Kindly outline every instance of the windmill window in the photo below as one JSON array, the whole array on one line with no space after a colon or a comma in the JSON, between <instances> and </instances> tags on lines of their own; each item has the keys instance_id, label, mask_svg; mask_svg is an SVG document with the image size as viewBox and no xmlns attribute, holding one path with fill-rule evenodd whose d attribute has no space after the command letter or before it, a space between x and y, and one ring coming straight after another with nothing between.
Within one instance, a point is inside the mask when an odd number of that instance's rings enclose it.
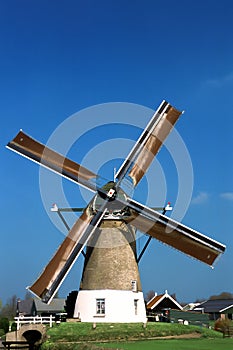
<instances>
[{"instance_id":1,"label":"windmill window","mask_svg":"<svg viewBox=\"0 0 233 350\"><path fill-rule=\"evenodd\" d=\"M96 299L96 314L99 315L104 315L105 313L105 299L101 299L103 298L100 299Z\"/></svg>"},{"instance_id":2,"label":"windmill window","mask_svg":"<svg viewBox=\"0 0 233 350\"><path fill-rule=\"evenodd\" d=\"M137 281L136 280L132 280L131 283L131 287L133 292L137 292Z\"/></svg>"},{"instance_id":3,"label":"windmill window","mask_svg":"<svg viewBox=\"0 0 233 350\"><path fill-rule=\"evenodd\" d=\"M138 299L134 299L134 305L135 315L139 314L138 313Z\"/></svg>"}]
</instances>

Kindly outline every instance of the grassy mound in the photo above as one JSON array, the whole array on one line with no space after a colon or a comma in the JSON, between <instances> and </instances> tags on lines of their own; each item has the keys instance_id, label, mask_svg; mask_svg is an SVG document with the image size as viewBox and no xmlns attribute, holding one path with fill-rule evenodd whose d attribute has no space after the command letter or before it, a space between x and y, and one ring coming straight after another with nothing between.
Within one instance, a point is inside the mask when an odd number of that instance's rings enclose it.
<instances>
[{"instance_id":1,"label":"grassy mound","mask_svg":"<svg viewBox=\"0 0 233 350\"><path fill-rule=\"evenodd\" d=\"M173 336L178 336L190 334L194 337L198 334L202 337L209 338L215 338L222 337L222 335L215 331L195 326L187 326L179 324L159 323L148 323L145 329L142 324L96 324L96 328L94 330L92 324L88 323L61 323L61 324L52 328L48 329L48 340L43 344L42 348L43 350L58 349L98 349L93 345L87 345L88 342L112 342L116 341L119 342L133 340L141 340L153 338Z\"/></svg>"}]
</instances>

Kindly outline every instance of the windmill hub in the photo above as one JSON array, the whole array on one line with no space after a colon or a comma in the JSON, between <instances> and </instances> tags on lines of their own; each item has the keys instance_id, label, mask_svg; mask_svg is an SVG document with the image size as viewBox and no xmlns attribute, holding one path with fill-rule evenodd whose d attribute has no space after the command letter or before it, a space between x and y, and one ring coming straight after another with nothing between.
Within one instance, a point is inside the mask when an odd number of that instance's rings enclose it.
<instances>
[{"instance_id":1,"label":"windmill hub","mask_svg":"<svg viewBox=\"0 0 233 350\"><path fill-rule=\"evenodd\" d=\"M104 199L108 198L109 201L114 201L117 195L116 183L112 181L110 181L103 186L97 191L99 195L102 199Z\"/></svg>"},{"instance_id":2,"label":"windmill hub","mask_svg":"<svg viewBox=\"0 0 233 350\"><path fill-rule=\"evenodd\" d=\"M101 188L98 192L98 193L95 197L92 205L90 205L90 209L92 213L97 213L106 199L107 198L108 200L107 209L104 216L104 219L108 219L121 220L125 217L129 217L131 214L129 207L124 205L120 200L127 201L127 196L125 192L120 188L117 188L116 183L112 182L109 182Z\"/></svg>"}]
</instances>

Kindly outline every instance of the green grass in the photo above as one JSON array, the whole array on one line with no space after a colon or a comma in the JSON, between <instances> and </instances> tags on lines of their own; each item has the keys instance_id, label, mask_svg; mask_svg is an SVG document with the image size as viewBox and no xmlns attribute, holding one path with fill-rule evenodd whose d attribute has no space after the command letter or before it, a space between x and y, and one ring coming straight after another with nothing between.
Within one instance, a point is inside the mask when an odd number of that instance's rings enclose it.
<instances>
[{"instance_id":1,"label":"green grass","mask_svg":"<svg viewBox=\"0 0 233 350\"><path fill-rule=\"evenodd\" d=\"M189 339L183 340L179 339L179 340L175 339L171 340L159 340L143 341L131 342L120 344L121 343L115 344L110 343L108 344L99 344L100 349L105 347L114 349L135 350L183 350L233 350L233 339L204 339L200 339Z\"/></svg>"},{"instance_id":2,"label":"green grass","mask_svg":"<svg viewBox=\"0 0 233 350\"><path fill-rule=\"evenodd\" d=\"M166 340L153 340L137 341L124 343L124 342L101 344L102 343L91 344L87 343L77 344L63 344L61 343L53 344L43 349L54 350L105 350L109 349L128 350L186 350L233 350L233 339L211 339L201 338L199 339L188 339L184 340L180 339Z\"/></svg>"},{"instance_id":3,"label":"green grass","mask_svg":"<svg viewBox=\"0 0 233 350\"><path fill-rule=\"evenodd\" d=\"M62 323L58 326L56 326L48 330L48 335L51 341L56 342L65 342L85 341L118 340L141 339L178 335L185 334L196 333L201 334L202 337L222 337L222 334L208 329L195 326L187 326L179 324L161 323L148 323L145 329L141 324L110 324L104 323L100 324L96 323L96 329L93 328L91 323Z\"/></svg>"},{"instance_id":4,"label":"green grass","mask_svg":"<svg viewBox=\"0 0 233 350\"><path fill-rule=\"evenodd\" d=\"M212 339L212 344L217 344L217 341L224 342L221 344L230 344L229 339L223 339L221 333L208 329L195 326L185 326L180 324L158 323L148 323L145 329L142 324L96 324L96 328L94 330L91 323L61 323L61 324L50 329L48 329L48 339L42 346L41 350L59 350L63 349L72 350L81 349L90 349L90 350L107 348L130 349L168 349L166 344L170 344L170 346L176 346L176 344L180 344L177 349L182 349L183 344L188 344L192 346L192 341L196 342L200 341L200 344L204 344L199 339L191 340L161 340L149 341L148 339L152 338L188 334L200 335L207 343ZM197 346L195 347L190 347L190 349L197 349ZM215 349L211 344L211 350L215 350ZM103 345L99 344L103 342L108 342ZM203 347L204 350L210 349L207 347ZM203 348L198 346L198 350ZM168 348L173 350L173 347Z\"/></svg>"}]
</instances>

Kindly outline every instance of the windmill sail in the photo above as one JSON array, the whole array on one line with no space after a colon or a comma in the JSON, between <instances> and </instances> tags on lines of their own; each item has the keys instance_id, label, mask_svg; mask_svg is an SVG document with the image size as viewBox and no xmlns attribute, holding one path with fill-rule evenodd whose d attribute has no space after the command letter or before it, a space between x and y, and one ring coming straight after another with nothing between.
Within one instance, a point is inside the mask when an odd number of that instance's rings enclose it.
<instances>
[{"instance_id":1,"label":"windmill sail","mask_svg":"<svg viewBox=\"0 0 233 350\"><path fill-rule=\"evenodd\" d=\"M28 289L44 301L44 302L49 303L76 260L84 248L85 245L99 224L105 213L105 210L101 209L95 216L91 215L87 207L84 212L76 222L70 231L68 235L62 243L53 257L45 268L42 273L32 286L31 285Z\"/></svg>"},{"instance_id":2,"label":"windmill sail","mask_svg":"<svg viewBox=\"0 0 233 350\"><path fill-rule=\"evenodd\" d=\"M96 185L90 180L97 180L97 175L84 167L73 161L52 150L29 136L22 131L20 131L12 141L7 144L7 148L8 148L23 156L44 166L55 172L60 174L65 177L93 191L97 190L96 189Z\"/></svg>"},{"instance_id":3,"label":"windmill sail","mask_svg":"<svg viewBox=\"0 0 233 350\"><path fill-rule=\"evenodd\" d=\"M222 244L174 220L147 207L140 204L135 201L130 199L129 202L129 207L132 208L132 216L126 219L126 221L141 231L178 250L211 266L212 266L217 258L224 252L226 247Z\"/></svg>"},{"instance_id":4,"label":"windmill sail","mask_svg":"<svg viewBox=\"0 0 233 350\"><path fill-rule=\"evenodd\" d=\"M138 140L128 156L117 173L116 178L120 181L125 177L128 172L128 175L133 181L134 186L136 186L148 169L151 163L155 156L159 151L164 141L172 129L182 112L179 111L173 107L165 101L163 101Z\"/></svg>"}]
</instances>

